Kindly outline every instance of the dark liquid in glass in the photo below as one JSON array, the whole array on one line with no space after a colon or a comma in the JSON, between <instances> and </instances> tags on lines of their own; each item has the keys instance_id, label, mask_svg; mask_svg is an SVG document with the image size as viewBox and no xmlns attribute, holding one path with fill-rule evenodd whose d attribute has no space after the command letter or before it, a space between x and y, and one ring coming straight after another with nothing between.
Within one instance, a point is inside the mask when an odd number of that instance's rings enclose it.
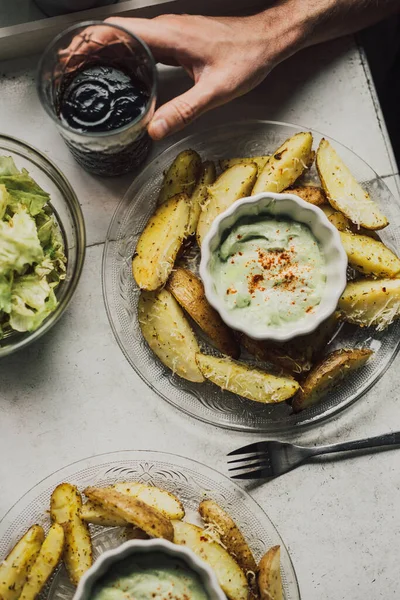
<instances>
[{"instance_id":1,"label":"dark liquid in glass","mask_svg":"<svg viewBox=\"0 0 400 600\"><path fill-rule=\"evenodd\" d=\"M80 71L64 85L59 98L59 119L70 128L82 133L93 134L112 132L125 126L144 114L149 99L149 95L141 82L112 66L94 65ZM131 142L123 145L117 151L108 149L106 140L104 150L89 151L80 147L67 139L66 142L77 161L90 171L102 175L116 175L124 173L135 168L141 164L147 155L150 145L150 139L145 131Z\"/></svg>"}]
</instances>

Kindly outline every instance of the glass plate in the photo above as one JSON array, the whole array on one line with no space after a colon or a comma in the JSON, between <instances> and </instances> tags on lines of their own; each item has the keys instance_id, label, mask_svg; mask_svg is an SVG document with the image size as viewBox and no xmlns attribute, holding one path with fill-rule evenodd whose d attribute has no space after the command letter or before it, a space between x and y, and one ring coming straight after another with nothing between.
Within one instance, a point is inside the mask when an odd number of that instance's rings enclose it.
<instances>
[{"instance_id":1,"label":"glass plate","mask_svg":"<svg viewBox=\"0 0 400 600\"><path fill-rule=\"evenodd\" d=\"M173 375L156 357L143 340L137 318L138 289L131 273L131 260L139 236L154 209L164 171L181 150L192 147L205 159L217 160L237 156L249 156L270 153L289 137L306 129L292 125L263 121L246 121L221 126L186 138L170 147L152 161L134 181L116 211L108 232L103 259L103 290L108 317L117 340L129 362L146 383L163 398L188 414L212 424L232 429L272 433L295 430L321 421L334 415L360 398L388 368L398 349L400 338L400 320L381 333L372 328L360 328L346 324L337 332L328 349L361 346L371 348L375 354L365 367L342 382L320 403L293 416L289 404L263 405L221 390L210 382L192 383ZM384 243L393 250L400 250L400 207L382 179L359 157L350 150L337 142L330 140L357 179L369 192L372 198L380 204L391 224L380 233ZM193 248L188 267L196 270L198 263L198 251ZM320 182L314 165L307 174L307 181ZM195 327L205 351L213 351ZM320 133L313 131L315 149L322 137Z\"/></svg>"},{"instance_id":2,"label":"glass plate","mask_svg":"<svg viewBox=\"0 0 400 600\"><path fill-rule=\"evenodd\" d=\"M251 548L257 561L273 545L281 545L281 569L285 600L301 600L295 572L287 550L276 529L259 505L240 487L216 471L197 462L173 454L150 451L123 451L99 455L74 463L58 471L45 479L29 491L13 506L0 523L0 560L6 556L17 541L31 525L38 523L48 530L49 526L49 517L48 512L51 493L58 484L65 482L77 485L81 491L88 485L108 485L121 481L134 481L158 486L175 494L181 499L185 507L187 520L196 523L199 519L197 511L200 501L206 498L212 498L225 509L239 525ZM124 541L124 527L105 528L91 525L94 555L96 559L103 551L113 548ZM41 595L41 600L69 600L73 597L74 589L67 576L65 568L60 566Z\"/></svg>"}]
</instances>

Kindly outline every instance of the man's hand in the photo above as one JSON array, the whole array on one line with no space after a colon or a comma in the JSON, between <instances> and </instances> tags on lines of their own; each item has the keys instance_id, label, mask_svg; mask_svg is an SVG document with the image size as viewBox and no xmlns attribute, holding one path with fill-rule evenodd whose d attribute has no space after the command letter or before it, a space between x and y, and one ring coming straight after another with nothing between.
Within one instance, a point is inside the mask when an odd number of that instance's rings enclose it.
<instances>
[{"instance_id":1,"label":"man's hand","mask_svg":"<svg viewBox=\"0 0 400 600\"><path fill-rule=\"evenodd\" d=\"M262 81L273 67L282 59L295 51L300 34L289 30L292 26L283 20L275 22L276 14L272 11L268 11L268 19L258 16L239 18L211 18L199 16L179 15L166 15L151 19L109 18L105 22L121 26L142 38L149 46L156 60L165 64L182 66L194 81L195 85L182 95L175 98L157 110L149 126L149 133L156 141L169 134L179 130L206 111L212 109L248 92Z\"/></svg>"},{"instance_id":2,"label":"man's hand","mask_svg":"<svg viewBox=\"0 0 400 600\"><path fill-rule=\"evenodd\" d=\"M158 140L182 128L203 113L248 92L262 81L277 64L301 48L358 30L399 10L400 0L278 0L275 5L263 12L249 17L226 17L218 18L184 15L165 15L153 19L109 18L105 22L119 25L142 38L149 46L157 61L169 65L182 66L194 81L194 86L182 95L175 98L157 110L149 126L149 133L152 138Z\"/></svg>"}]
</instances>

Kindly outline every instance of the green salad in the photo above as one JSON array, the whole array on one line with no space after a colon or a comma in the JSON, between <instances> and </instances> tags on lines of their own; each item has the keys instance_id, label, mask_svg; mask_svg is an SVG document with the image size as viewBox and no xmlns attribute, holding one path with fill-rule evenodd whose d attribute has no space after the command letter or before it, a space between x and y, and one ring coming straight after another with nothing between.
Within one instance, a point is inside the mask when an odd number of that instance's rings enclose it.
<instances>
[{"instance_id":1,"label":"green salad","mask_svg":"<svg viewBox=\"0 0 400 600\"><path fill-rule=\"evenodd\" d=\"M50 195L41 188L31 177L26 169L19 171L11 157L0 156L0 338L10 330L21 332L31 332L37 329L50 313L54 311L58 303L54 290L65 277L66 271L66 259L63 239L50 204Z\"/></svg>"}]
</instances>

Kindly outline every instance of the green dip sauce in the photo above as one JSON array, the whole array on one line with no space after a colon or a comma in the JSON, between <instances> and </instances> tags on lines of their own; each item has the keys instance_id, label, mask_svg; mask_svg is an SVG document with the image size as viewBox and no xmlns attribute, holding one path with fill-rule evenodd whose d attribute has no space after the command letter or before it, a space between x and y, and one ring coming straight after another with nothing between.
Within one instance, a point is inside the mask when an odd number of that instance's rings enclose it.
<instances>
[{"instance_id":1,"label":"green dip sauce","mask_svg":"<svg viewBox=\"0 0 400 600\"><path fill-rule=\"evenodd\" d=\"M210 600L198 575L188 567L183 561L156 552L151 554L133 555L114 565L109 570L95 585L90 596L90 600Z\"/></svg>"},{"instance_id":2,"label":"green dip sauce","mask_svg":"<svg viewBox=\"0 0 400 600\"><path fill-rule=\"evenodd\" d=\"M223 298L226 308L238 323L283 328L291 323L299 321L314 311L320 303L326 282L325 259L317 241L310 229L306 225L290 220L281 220L268 215L260 215L255 217L241 219L235 225L212 256L211 263L211 272L218 295Z\"/></svg>"}]
</instances>

